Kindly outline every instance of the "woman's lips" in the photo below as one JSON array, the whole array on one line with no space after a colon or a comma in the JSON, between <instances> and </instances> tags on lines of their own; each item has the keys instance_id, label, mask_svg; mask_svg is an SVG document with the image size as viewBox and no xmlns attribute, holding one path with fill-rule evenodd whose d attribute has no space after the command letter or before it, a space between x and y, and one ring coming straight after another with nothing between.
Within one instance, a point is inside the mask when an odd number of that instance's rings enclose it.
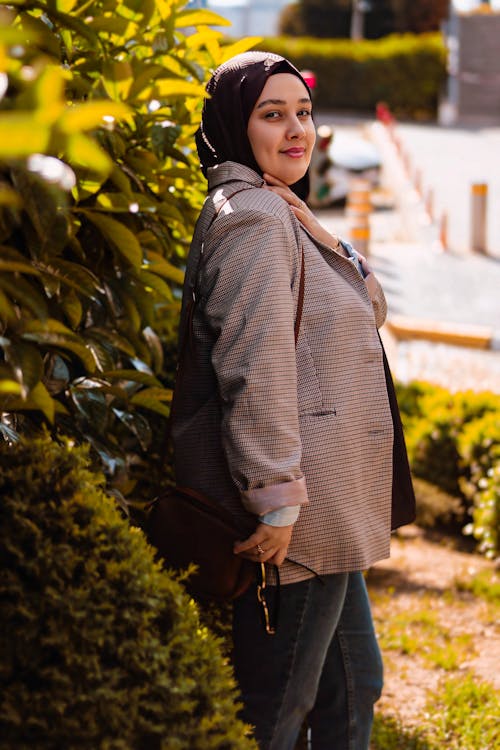
<instances>
[{"instance_id":1,"label":"woman's lips","mask_svg":"<svg viewBox=\"0 0 500 750\"><path fill-rule=\"evenodd\" d=\"M287 150L285 150L281 153L283 153L288 156L294 158L300 158L304 156L305 150L304 148L291 148Z\"/></svg>"}]
</instances>

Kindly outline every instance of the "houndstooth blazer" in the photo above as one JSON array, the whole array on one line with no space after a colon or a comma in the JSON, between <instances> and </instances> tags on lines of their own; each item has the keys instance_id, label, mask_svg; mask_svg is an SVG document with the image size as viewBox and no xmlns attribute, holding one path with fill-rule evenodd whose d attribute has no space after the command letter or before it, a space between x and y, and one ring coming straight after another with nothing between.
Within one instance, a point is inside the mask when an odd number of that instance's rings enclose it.
<instances>
[{"instance_id":1,"label":"houndstooth blazer","mask_svg":"<svg viewBox=\"0 0 500 750\"><path fill-rule=\"evenodd\" d=\"M209 170L209 193L197 224L187 264L181 323L181 360L172 425L177 483L213 496L229 510L242 528L242 537L254 529L258 515L290 505L302 505L285 562L281 568L281 581L288 584L314 575L360 570L390 555L393 425L384 372L383 353L377 329L385 319L386 305L381 287L372 303L364 282L349 259L313 239L298 221L286 202L274 193L261 189L264 180L252 170L231 161ZM298 340L295 346L294 327L303 247L305 268L304 303ZM188 301L197 298L192 313Z\"/></svg>"}]
</instances>

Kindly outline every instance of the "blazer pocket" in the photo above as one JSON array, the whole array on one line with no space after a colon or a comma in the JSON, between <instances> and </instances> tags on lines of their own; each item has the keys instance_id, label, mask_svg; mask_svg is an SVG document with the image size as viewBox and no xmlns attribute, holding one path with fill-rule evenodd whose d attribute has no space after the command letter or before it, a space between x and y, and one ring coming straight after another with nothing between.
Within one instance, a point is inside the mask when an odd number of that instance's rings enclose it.
<instances>
[{"instance_id":1,"label":"blazer pocket","mask_svg":"<svg viewBox=\"0 0 500 750\"><path fill-rule=\"evenodd\" d=\"M331 404L325 406L319 380L314 361L306 336L300 336L297 348L297 389L298 397L299 415L314 415L333 414L335 411Z\"/></svg>"}]
</instances>

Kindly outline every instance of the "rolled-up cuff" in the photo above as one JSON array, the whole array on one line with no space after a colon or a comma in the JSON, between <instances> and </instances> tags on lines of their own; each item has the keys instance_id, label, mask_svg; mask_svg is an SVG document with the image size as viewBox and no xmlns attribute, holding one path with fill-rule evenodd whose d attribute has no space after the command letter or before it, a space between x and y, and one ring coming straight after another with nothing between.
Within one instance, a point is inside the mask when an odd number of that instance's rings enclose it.
<instances>
[{"instance_id":1,"label":"rolled-up cuff","mask_svg":"<svg viewBox=\"0 0 500 750\"><path fill-rule=\"evenodd\" d=\"M282 527L294 524L297 520L300 512L300 505L296 505L294 506L287 506L264 514L259 517L259 522L275 527Z\"/></svg>"},{"instance_id":2,"label":"rolled-up cuff","mask_svg":"<svg viewBox=\"0 0 500 750\"><path fill-rule=\"evenodd\" d=\"M300 479L260 488L245 491L241 493L242 502L245 508L253 514L260 515L276 510L283 507L306 504L308 500L305 478L301 477Z\"/></svg>"}]
</instances>

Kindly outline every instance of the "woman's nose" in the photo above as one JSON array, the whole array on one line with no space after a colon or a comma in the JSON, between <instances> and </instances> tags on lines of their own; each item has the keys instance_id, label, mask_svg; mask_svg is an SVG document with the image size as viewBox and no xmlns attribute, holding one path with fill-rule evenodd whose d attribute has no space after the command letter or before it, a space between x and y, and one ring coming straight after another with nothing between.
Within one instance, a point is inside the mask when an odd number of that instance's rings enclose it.
<instances>
[{"instance_id":1,"label":"woman's nose","mask_svg":"<svg viewBox=\"0 0 500 750\"><path fill-rule=\"evenodd\" d=\"M297 117L291 119L288 129L287 133L287 137L290 139L303 137L305 134L305 130L302 123Z\"/></svg>"}]
</instances>

